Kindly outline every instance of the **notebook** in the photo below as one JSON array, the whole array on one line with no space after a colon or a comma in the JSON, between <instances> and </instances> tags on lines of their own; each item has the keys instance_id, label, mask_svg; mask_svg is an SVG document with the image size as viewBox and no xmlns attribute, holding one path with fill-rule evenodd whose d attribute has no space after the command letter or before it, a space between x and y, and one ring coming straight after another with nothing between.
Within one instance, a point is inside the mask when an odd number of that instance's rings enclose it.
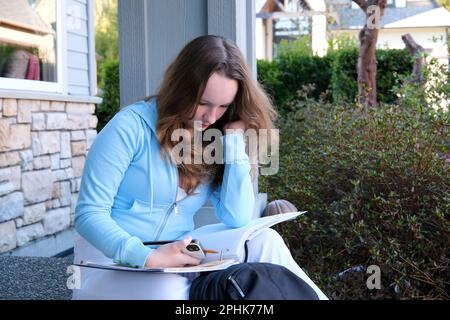
<instances>
[{"instance_id":1,"label":"notebook","mask_svg":"<svg viewBox=\"0 0 450 320\"><path fill-rule=\"evenodd\" d=\"M203 226L194 230L190 234L193 239L198 239L203 248L214 250L219 252L216 254L207 254L205 259L198 266L155 268L135 268L117 264L102 264L85 261L74 265L85 267L122 271L143 272L178 273L205 272L225 269L234 264L244 262L245 258L245 242L252 239L266 229L281 222L291 220L305 213L307 211L297 211L259 218L251 220L247 225L239 228L232 228L222 223L212 224Z\"/></svg>"}]
</instances>

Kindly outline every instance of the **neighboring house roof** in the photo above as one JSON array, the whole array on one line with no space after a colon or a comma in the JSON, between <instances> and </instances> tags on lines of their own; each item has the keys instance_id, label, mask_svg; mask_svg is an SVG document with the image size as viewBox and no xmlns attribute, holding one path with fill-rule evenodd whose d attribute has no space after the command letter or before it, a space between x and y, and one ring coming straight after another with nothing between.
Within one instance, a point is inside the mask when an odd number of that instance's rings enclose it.
<instances>
[{"instance_id":1,"label":"neighboring house roof","mask_svg":"<svg viewBox=\"0 0 450 320\"><path fill-rule=\"evenodd\" d=\"M0 0L0 25L5 24L28 30L34 32L44 34L50 34L54 32L50 26L40 17L38 13L31 8L27 0Z\"/></svg>"},{"instance_id":2,"label":"neighboring house roof","mask_svg":"<svg viewBox=\"0 0 450 320\"><path fill-rule=\"evenodd\" d=\"M389 23L387 23L383 26L386 28L394 28L415 27L419 26L424 27L439 27L443 26L450 27L450 12L442 7L425 12L416 15L402 20Z\"/></svg>"},{"instance_id":3,"label":"neighboring house roof","mask_svg":"<svg viewBox=\"0 0 450 320\"><path fill-rule=\"evenodd\" d=\"M401 8L386 8L383 16L381 20L381 28L393 28L414 27L418 28L423 27L435 27L450 26L450 12L442 7L435 8L427 6L409 6ZM338 23L331 26L332 29L360 29L364 26L365 16L361 9L342 8L337 10L338 18Z\"/></svg>"}]
</instances>

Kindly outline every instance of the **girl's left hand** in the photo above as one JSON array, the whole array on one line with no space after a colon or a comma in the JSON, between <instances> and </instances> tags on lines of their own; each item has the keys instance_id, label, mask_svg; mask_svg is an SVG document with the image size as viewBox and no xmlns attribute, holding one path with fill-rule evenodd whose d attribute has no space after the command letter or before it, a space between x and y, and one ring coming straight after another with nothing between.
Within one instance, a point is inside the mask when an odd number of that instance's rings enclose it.
<instances>
[{"instance_id":1,"label":"girl's left hand","mask_svg":"<svg viewBox=\"0 0 450 320\"><path fill-rule=\"evenodd\" d=\"M239 120L237 121L229 122L225 124L223 129L225 133L226 134L238 132L236 133L244 133L245 129L246 131L246 126L244 121L243 120Z\"/></svg>"}]
</instances>

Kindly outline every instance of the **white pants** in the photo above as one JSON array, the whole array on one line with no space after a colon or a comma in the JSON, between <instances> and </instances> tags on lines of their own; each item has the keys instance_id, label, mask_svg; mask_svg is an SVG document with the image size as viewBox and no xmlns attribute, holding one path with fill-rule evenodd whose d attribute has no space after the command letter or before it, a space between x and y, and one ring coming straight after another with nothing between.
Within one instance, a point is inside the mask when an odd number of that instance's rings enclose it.
<instances>
[{"instance_id":1,"label":"white pants","mask_svg":"<svg viewBox=\"0 0 450 320\"><path fill-rule=\"evenodd\" d=\"M116 299L149 300L188 300L191 278L197 274L188 274L184 276L176 274L155 274L94 269L88 268L80 268L80 289L74 289L72 299L77 300L99 300L103 299L112 300ZM296 263L280 235L274 229L267 229L248 242L248 262L267 262L282 265L297 275L310 285L322 300L328 300L324 294ZM106 257L81 237L77 235L74 248L75 254L74 260L76 264L82 260L87 261L106 262L111 263L112 261Z\"/></svg>"}]
</instances>

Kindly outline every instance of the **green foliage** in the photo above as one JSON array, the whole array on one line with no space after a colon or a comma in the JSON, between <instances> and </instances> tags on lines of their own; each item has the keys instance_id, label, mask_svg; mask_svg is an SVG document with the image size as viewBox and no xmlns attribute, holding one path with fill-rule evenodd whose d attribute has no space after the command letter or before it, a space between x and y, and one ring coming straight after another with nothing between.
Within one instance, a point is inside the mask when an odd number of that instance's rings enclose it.
<instances>
[{"instance_id":1,"label":"green foliage","mask_svg":"<svg viewBox=\"0 0 450 320\"><path fill-rule=\"evenodd\" d=\"M120 107L120 89L119 85L120 81L119 76L119 64L118 60L112 60L104 63L101 70L102 77L101 88L103 88L103 100L101 104L97 106L96 111L96 115L98 118L98 122L97 131L100 131L113 116L119 111Z\"/></svg>"},{"instance_id":2,"label":"green foliage","mask_svg":"<svg viewBox=\"0 0 450 320\"><path fill-rule=\"evenodd\" d=\"M350 34L345 33L329 37L328 40L328 48L327 53L328 55L339 52L341 50L351 49L355 48L359 48L359 44L357 38L349 35Z\"/></svg>"},{"instance_id":3,"label":"green foliage","mask_svg":"<svg viewBox=\"0 0 450 320\"><path fill-rule=\"evenodd\" d=\"M450 232L449 199L449 173L450 153L448 140L449 114L447 108L438 108L433 97L425 96L415 87L416 96L410 96L415 85L411 84L397 88L397 93L401 98L398 104L382 104L378 107L367 110L349 103L332 103L309 99L296 101L294 110L277 122L280 132L280 171L274 176L260 176L260 190L269 194L269 201L284 198L308 213L294 223L278 226L295 257L327 295L335 299L450 299L448 275ZM437 72L429 72L428 77L442 80L432 84L428 90L443 99L449 100L448 78ZM369 275L364 271L371 264L381 268L381 290L369 290L365 284ZM350 272L340 277L340 272L356 266L362 266L362 272Z\"/></svg>"},{"instance_id":4,"label":"green foliage","mask_svg":"<svg viewBox=\"0 0 450 320\"><path fill-rule=\"evenodd\" d=\"M296 96L297 90L301 90L303 86L310 84L314 85L310 93L310 97L319 98L320 94L326 91L330 85L331 71L331 60L326 57L324 58L313 56L298 56L291 59L281 59L277 62L281 72L280 79L284 86L285 92L285 102L292 101Z\"/></svg>"},{"instance_id":5,"label":"green foliage","mask_svg":"<svg viewBox=\"0 0 450 320\"><path fill-rule=\"evenodd\" d=\"M396 83L396 79L400 76L409 75L412 71L412 58L407 50L391 49L376 49L377 69L377 98L379 102L392 103L397 99L392 89ZM332 77L332 92L334 101L344 101L351 102L355 100L358 92L357 85L357 71L356 66L359 53L359 49L355 47L354 48L344 49L334 53Z\"/></svg>"},{"instance_id":6,"label":"green foliage","mask_svg":"<svg viewBox=\"0 0 450 320\"><path fill-rule=\"evenodd\" d=\"M10 45L0 44L0 75L4 75L2 74L7 70L5 70L8 63L11 55L16 49L16 47Z\"/></svg>"},{"instance_id":7,"label":"green foliage","mask_svg":"<svg viewBox=\"0 0 450 320\"><path fill-rule=\"evenodd\" d=\"M282 59L294 56L312 56L313 54L311 44L311 35L305 35L303 36L299 36L295 41L289 41L285 39L281 40L276 49L276 59Z\"/></svg>"},{"instance_id":8,"label":"green foliage","mask_svg":"<svg viewBox=\"0 0 450 320\"><path fill-rule=\"evenodd\" d=\"M358 91L357 86L357 72L356 67L359 49L353 39L340 37L330 42L330 48L326 56L322 57L314 56L309 51L307 42L303 40L290 46L283 44L282 49L276 59L271 62L261 60L257 60L258 79L265 89L271 94L280 114L285 114L291 110L292 101L298 99L298 91L306 92L306 96L317 99L322 96L327 101L343 101L350 102L354 101ZM396 96L392 89L396 84L396 79L401 76L409 75L412 70L412 58L406 50L390 49L380 49L376 51L378 64L377 81L378 101L388 103L392 103L396 100Z\"/></svg>"},{"instance_id":9,"label":"green foliage","mask_svg":"<svg viewBox=\"0 0 450 320\"><path fill-rule=\"evenodd\" d=\"M332 95L334 101L354 101L358 91L357 82L357 71L356 67L359 53L359 48L353 48L343 49L334 53L334 57L332 67Z\"/></svg>"},{"instance_id":10,"label":"green foliage","mask_svg":"<svg viewBox=\"0 0 450 320\"><path fill-rule=\"evenodd\" d=\"M399 76L403 76L410 75L413 69L413 58L405 48L401 50L397 49L382 50L378 49L376 53L377 57L377 81L378 101L386 103L393 103L398 99L392 89L395 86L396 80Z\"/></svg>"},{"instance_id":11,"label":"green foliage","mask_svg":"<svg viewBox=\"0 0 450 320\"><path fill-rule=\"evenodd\" d=\"M445 8L450 11L450 0L437 0L438 3Z\"/></svg>"},{"instance_id":12,"label":"green foliage","mask_svg":"<svg viewBox=\"0 0 450 320\"><path fill-rule=\"evenodd\" d=\"M450 88L450 71L446 65L440 64L436 58L429 59L425 56L426 62L422 71L422 76L425 82L422 88L418 88L417 85L410 81L410 76L403 75L399 76L397 85L392 88L392 92L404 103L402 104L418 108L423 108L428 105L435 107L448 107Z\"/></svg>"},{"instance_id":13,"label":"green foliage","mask_svg":"<svg viewBox=\"0 0 450 320\"><path fill-rule=\"evenodd\" d=\"M317 99L323 94L326 94L331 76L330 60L326 58L322 58L315 56L296 56L292 55L287 58L269 62L262 60L257 60L258 79L261 84L272 97L275 103L279 108L280 113L285 113L289 110L291 102L299 97L297 91L304 91L305 87L309 87L306 94Z\"/></svg>"},{"instance_id":14,"label":"green foliage","mask_svg":"<svg viewBox=\"0 0 450 320\"><path fill-rule=\"evenodd\" d=\"M258 72L257 73L258 81L275 102L276 96L279 100L282 95L283 94L279 94L284 91L284 86L280 79L281 78L280 73L281 72L277 65L277 63L271 62L264 60L257 60L257 68ZM275 103L280 104L280 100Z\"/></svg>"},{"instance_id":15,"label":"green foliage","mask_svg":"<svg viewBox=\"0 0 450 320\"><path fill-rule=\"evenodd\" d=\"M277 54L275 59L271 62L261 60L257 60L258 80L273 98L274 102L278 107L278 111L282 114L290 110L290 103L298 97L297 91L304 91L306 86L308 94L315 98L326 92L329 87L329 83L331 76L331 60L326 57L322 58L313 55L311 48L311 40L309 36L304 36L295 41L290 41L282 40L277 49Z\"/></svg>"},{"instance_id":16,"label":"green foliage","mask_svg":"<svg viewBox=\"0 0 450 320\"><path fill-rule=\"evenodd\" d=\"M108 1L101 2L101 6L98 8L99 14L96 18L97 22L96 27L96 52L98 56L97 69L99 70L98 75L98 80L101 85L102 77L102 64L115 59L118 59L119 55L118 42L118 8L116 0Z\"/></svg>"}]
</instances>

